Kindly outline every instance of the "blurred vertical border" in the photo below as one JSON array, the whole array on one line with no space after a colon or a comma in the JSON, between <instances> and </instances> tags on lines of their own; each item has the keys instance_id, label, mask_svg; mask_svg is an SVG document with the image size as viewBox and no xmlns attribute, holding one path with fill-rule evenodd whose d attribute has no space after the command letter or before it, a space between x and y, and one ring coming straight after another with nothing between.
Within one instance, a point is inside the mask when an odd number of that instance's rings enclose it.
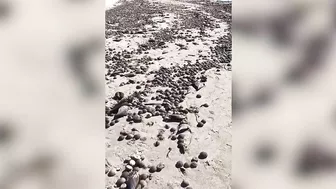
<instances>
[{"instance_id":1,"label":"blurred vertical border","mask_svg":"<svg viewBox=\"0 0 336 189\"><path fill-rule=\"evenodd\" d=\"M335 62L335 39L334 35L335 11L335 1L309 1L293 0L289 1L267 0L233 0L233 124L234 130L233 177L234 183L233 188L245 189L256 188L335 188L336 143L335 116L335 89L334 84L336 67Z\"/></svg>"},{"instance_id":2,"label":"blurred vertical border","mask_svg":"<svg viewBox=\"0 0 336 189\"><path fill-rule=\"evenodd\" d=\"M5 189L31 188L82 189L105 188L103 171L105 151L104 140L104 25L105 0L0 0L0 89L0 188Z\"/></svg>"}]
</instances>

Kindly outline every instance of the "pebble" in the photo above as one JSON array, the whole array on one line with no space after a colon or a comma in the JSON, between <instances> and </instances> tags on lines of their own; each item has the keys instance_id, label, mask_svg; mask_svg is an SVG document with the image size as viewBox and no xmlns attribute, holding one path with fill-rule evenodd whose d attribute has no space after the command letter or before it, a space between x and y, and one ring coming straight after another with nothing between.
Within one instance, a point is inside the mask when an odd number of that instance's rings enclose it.
<instances>
[{"instance_id":1,"label":"pebble","mask_svg":"<svg viewBox=\"0 0 336 189\"><path fill-rule=\"evenodd\" d=\"M109 177L112 177L116 175L116 173L113 169L109 171L108 174Z\"/></svg>"},{"instance_id":2,"label":"pebble","mask_svg":"<svg viewBox=\"0 0 336 189\"><path fill-rule=\"evenodd\" d=\"M146 180L148 177L148 175L144 173L140 175L139 178L141 180Z\"/></svg>"},{"instance_id":3,"label":"pebble","mask_svg":"<svg viewBox=\"0 0 336 189\"><path fill-rule=\"evenodd\" d=\"M141 135L139 134L135 134L134 137L135 140L139 140L141 137Z\"/></svg>"},{"instance_id":4,"label":"pebble","mask_svg":"<svg viewBox=\"0 0 336 189\"><path fill-rule=\"evenodd\" d=\"M191 168L196 168L197 167L197 163L195 162L191 162L190 167Z\"/></svg>"},{"instance_id":5,"label":"pebble","mask_svg":"<svg viewBox=\"0 0 336 189\"><path fill-rule=\"evenodd\" d=\"M166 138L162 135L159 135L158 138L161 142L162 141Z\"/></svg>"},{"instance_id":6,"label":"pebble","mask_svg":"<svg viewBox=\"0 0 336 189\"><path fill-rule=\"evenodd\" d=\"M172 122L180 122L185 119L187 118L183 115L173 114L174 115L170 115L167 121Z\"/></svg>"},{"instance_id":7,"label":"pebble","mask_svg":"<svg viewBox=\"0 0 336 189\"><path fill-rule=\"evenodd\" d=\"M142 120L141 116L138 115L134 115L133 118L134 123L140 123Z\"/></svg>"},{"instance_id":8,"label":"pebble","mask_svg":"<svg viewBox=\"0 0 336 189\"><path fill-rule=\"evenodd\" d=\"M140 184L142 188L146 186L147 184L148 183L144 180L140 180L139 183Z\"/></svg>"},{"instance_id":9,"label":"pebble","mask_svg":"<svg viewBox=\"0 0 336 189\"><path fill-rule=\"evenodd\" d=\"M197 127L203 127L204 125L204 123L202 122L198 122Z\"/></svg>"},{"instance_id":10,"label":"pebble","mask_svg":"<svg viewBox=\"0 0 336 189\"><path fill-rule=\"evenodd\" d=\"M208 155L206 152L201 152L198 157L200 159L206 159Z\"/></svg>"},{"instance_id":11,"label":"pebble","mask_svg":"<svg viewBox=\"0 0 336 189\"><path fill-rule=\"evenodd\" d=\"M123 178L119 178L116 183L117 186L120 186L126 182L126 179L122 177Z\"/></svg>"},{"instance_id":12,"label":"pebble","mask_svg":"<svg viewBox=\"0 0 336 189\"><path fill-rule=\"evenodd\" d=\"M126 136L127 134L127 132L123 130L121 132L120 130L120 135L122 135Z\"/></svg>"},{"instance_id":13,"label":"pebble","mask_svg":"<svg viewBox=\"0 0 336 189\"><path fill-rule=\"evenodd\" d=\"M183 167L183 162L182 161L178 161L175 165L176 168L180 168Z\"/></svg>"},{"instance_id":14,"label":"pebble","mask_svg":"<svg viewBox=\"0 0 336 189\"><path fill-rule=\"evenodd\" d=\"M158 147L160 144L159 140L158 142L157 140L154 144L155 147Z\"/></svg>"},{"instance_id":15,"label":"pebble","mask_svg":"<svg viewBox=\"0 0 336 189\"><path fill-rule=\"evenodd\" d=\"M156 168L157 168L157 172L159 172L163 169L165 168L165 164L161 163L159 163Z\"/></svg>"},{"instance_id":16,"label":"pebble","mask_svg":"<svg viewBox=\"0 0 336 189\"><path fill-rule=\"evenodd\" d=\"M201 98L202 97L199 93L198 95L197 93L196 98Z\"/></svg>"},{"instance_id":17,"label":"pebble","mask_svg":"<svg viewBox=\"0 0 336 189\"><path fill-rule=\"evenodd\" d=\"M190 164L187 162L185 163L184 163L183 167L186 168L190 168Z\"/></svg>"},{"instance_id":18,"label":"pebble","mask_svg":"<svg viewBox=\"0 0 336 189\"><path fill-rule=\"evenodd\" d=\"M156 166L150 166L149 171L151 173L155 173L157 170Z\"/></svg>"},{"instance_id":19,"label":"pebble","mask_svg":"<svg viewBox=\"0 0 336 189\"><path fill-rule=\"evenodd\" d=\"M140 170L140 168L138 167L133 167L133 171L135 172L139 172Z\"/></svg>"},{"instance_id":20,"label":"pebble","mask_svg":"<svg viewBox=\"0 0 336 189\"><path fill-rule=\"evenodd\" d=\"M185 180L183 180L181 184L182 187L186 187L189 186L189 182Z\"/></svg>"},{"instance_id":21,"label":"pebble","mask_svg":"<svg viewBox=\"0 0 336 189\"><path fill-rule=\"evenodd\" d=\"M116 92L113 98L113 99L118 100L122 100L120 99L124 98L124 93L120 92Z\"/></svg>"},{"instance_id":22,"label":"pebble","mask_svg":"<svg viewBox=\"0 0 336 189\"><path fill-rule=\"evenodd\" d=\"M137 163L133 160L130 160L129 163L129 165L133 166Z\"/></svg>"},{"instance_id":23,"label":"pebble","mask_svg":"<svg viewBox=\"0 0 336 189\"><path fill-rule=\"evenodd\" d=\"M178 139L184 139L185 137L185 135L183 134L179 134L178 137Z\"/></svg>"},{"instance_id":24,"label":"pebble","mask_svg":"<svg viewBox=\"0 0 336 189\"><path fill-rule=\"evenodd\" d=\"M133 167L130 165L126 165L125 168L128 172L129 171L133 170Z\"/></svg>"},{"instance_id":25,"label":"pebble","mask_svg":"<svg viewBox=\"0 0 336 189\"><path fill-rule=\"evenodd\" d=\"M191 160L191 162L198 162L198 158L197 157L193 157Z\"/></svg>"},{"instance_id":26,"label":"pebble","mask_svg":"<svg viewBox=\"0 0 336 189\"><path fill-rule=\"evenodd\" d=\"M131 134L127 134L126 139L127 140L129 140L133 138L134 136Z\"/></svg>"},{"instance_id":27,"label":"pebble","mask_svg":"<svg viewBox=\"0 0 336 189\"><path fill-rule=\"evenodd\" d=\"M178 138L178 145L180 143L184 143L184 139L182 138Z\"/></svg>"},{"instance_id":28,"label":"pebble","mask_svg":"<svg viewBox=\"0 0 336 189\"><path fill-rule=\"evenodd\" d=\"M122 135L118 137L118 141L121 141L125 139L125 136L122 136Z\"/></svg>"},{"instance_id":29,"label":"pebble","mask_svg":"<svg viewBox=\"0 0 336 189\"><path fill-rule=\"evenodd\" d=\"M121 106L118 111L118 113L114 116L114 120L115 119L126 116L128 112L130 109L128 106Z\"/></svg>"},{"instance_id":30,"label":"pebble","mask_svg":"<svg viewBox=\"0 0 336 189\"><path fill-rule=\"evenodd\" d=\"M210 106L206 103L201 105L202 107L206 107L206 108Z\"/></svg>"}]
</instances>

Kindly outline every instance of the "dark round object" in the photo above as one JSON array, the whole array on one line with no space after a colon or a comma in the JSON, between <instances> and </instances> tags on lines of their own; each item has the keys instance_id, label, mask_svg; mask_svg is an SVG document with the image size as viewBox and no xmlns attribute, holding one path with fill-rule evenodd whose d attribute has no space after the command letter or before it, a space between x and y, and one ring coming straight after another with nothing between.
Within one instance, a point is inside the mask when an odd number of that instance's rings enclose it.
<instances>
[{"instance_id":1,"label":"dark round object","mask_svg":"<svg viewBox=\"0 0 336 189\"><path fill-rule=\"evenodd\" d=\"M165 166L163 163L160 163L156 166L157 170L155 171L159 172L166 167Z\"/></svg>"},{"instance_id":2,"label":"dark round object","mask_svg":"<svg viewBox=\"0 0 336 189\"><path fill-rule=\"evenodd\" d=\"M112 177L116 175L116 172L114 170L110 170L108 173L108 177Z\"/></svg>"},{"instance_id":3,"label":"dark round object","mask_svg":"<svg viewBox=\"0 0 336 189\"><path fill-rule=\"evenodd\" d=\"M129 164L130 163L130 159L126 159L122 162L125 164Z\"/></svg>"},{"instance_id":4,"label":"dark round object","mask_svg":"<svg viewBox=\"0 0 336 189\"><path fill-rule=\"evenodd\" d=\"M181 187L185 187L189 186L189 182L185 180L183 180L181 184Z\"/></svg>"},{"instance_id":5,"label":"dark round object","mask_svg":"<svg viewBox=\"0 0 336 189\"><path fill-rule=\"evenodd\" d=\"M201 121L204 125L206 122L206 120L202 119Z\"/></svg>"},{"instance_id":6,"label":"dark round object","mask_svg":"<svg viewBox=\"0 0 336 189\"><path fill-rule=\"evenodd\" d=\"M141 135L139 134L135 134L134 137L135 140L139 140L141 137Z\"/></svg>"},{"instance_id":7,"label":"dark round object","mask_svg":"<svg viewBox=\"0 0 336 189\"><path fill-rule=\"evenodd\" d=\"M182 168L183 166L183 162L182 161L178 161L175 165L176 168Z\"/></svg>"},{"instance_id":8,"label":"dark round object","mask_svg":"<svg viewBox=\"0 0 336 189\"><path fill-rule=\"evenodd\" d=\"M126 178L128 177L130 173L127 171L123 171L121 175L121 177Z\"/></svg>"},{"instance_id":9,"label":"dark round object","mask_svg":"<svg viewBox=\"0 0 336 189\"><path fill-rule=\"evenodd\" d=\"M170 128L170 130L173 134L176 130L176 128L172 128L174 127Z\"/></svg>"},{"instance_id":10,"label":"dark round object","mask_svg":"<svg viewBox=\"0 0 336 189\"><path fill-rule=\"evenodd\" d=\"M142 86L138 85L137 84L136 89L141 89L141 87Z\"/></svg>"},{"instance_id":11,"label":"dark round object","mask_svg":"<svg viewBox=\"0 0 336 189\"><path fill-rule=\"evenodd\" d=\"M140 171L140 168L136 166L134 168L133 166L133 171L138 172Z\"/></svg>"},{"instance_id":12,"label":"dark round object","mask_svg":"<svg viewBox=\"0 0 336 189\"><path fill-rule=\"evenodd\" d=\"M166 124L164 127L166 128L164 129L169 129L170 127L170 126Z\"/></svg>"},{"instance_id":13,"label":"dark round object","mask_svg":"<svg viewBox=\"0 0 336 189\"><path fill-rule=\"evenodd\" d=\"M123 130L124 131L120 131L120 135L126 136L127 134L127 132Z\"/></svg>"},{"instance_id":14,"label":"dark round object","mask_svg":"<svg viewBox=\"0 0 336 189\"><path fill-rule=\"evenodd\" d=\"M148 177L148 175L144 173L143 175L142 173L139 177L140 180L146 180Z\"/></svg>"},{"instance_id":15,"label":"dark round object","mask_svg":"<svg viewBox=\"0 0 336 189\"><path fill-rule=\"evenodd\" d=\"M195 162L191 162L190 167L191 168L196 168L197 167L197 163Z\"/></svg>"},{"instance_id":16,"label":"dark round object","mask_svg":"<svg viewBox=\"0 0 336 189\"><path fill-rule=\"evenodd\" d=\"M162 135L161 135L157 137L159 138L158 139L161 141L162 141L166 138Z\"/></svg>"},{"instance_id":17,"label":"dark round object","mask_svg":"<svg viewBox=\"0 0 336 189\"><path fill-rule=\"evenodd\" d=\"M180 148L184 148L184 143L178 143L177 147L180 149Z\"/></svg>"},{"instance_id":18,"label":"dark round object","mask_svg":"<svg viewBox=\"0 0 336 189\"><path fill-rule=\"evenodd\" d=\"M138 115L134 115L133 118L134 123L140 123L142 120L141 116Z\"/></svg>"},{"instance_id":19,"label":"dark round object","mask_svg":"<svg viewBox=\"0 0 336 189\"><path fill-rule=\"evenodd\" d=\"M191 160L191 162L198 162L198 158L197 157L193 157Z\"/></svg>"},{"instance_id":20,"label":"dark round object","mask_svg":"<svg viewBox=\"0 0 336 189\"><path fill-rule=\"evenodd\" d=\"M142 160L137 160L136 163L137 166L141 168L145 168L145 166L144 162L140 161Z\"/></svg>"},{"instance_id":21,"label":"dark round object","mask_svg":"<svg viewBox=\"0 0 336 189\"><path fill-rule=\"evenodd\" d=\"M150 174L151 173L155 173L157 170L156 166L151 166L149 169Z\"/></svg>"},{"instance_id":22,"label":"dark round object","mask_svg":"<svg viewBox=\"0 0 336 189\"><path fill-rule=\"evenodd\" d=\"M116 92L114 96L115 101L116 100L120 100L124 97L124 93L120 92Z\"/></svg>"},{"instance_id":23,"label":"dark round object","mask_svg":"<svg viewBox=\"0 0 336 189\"><path fill-rule=\"evenodd\" d=\"M198 95L197 93L196 98L201 98L202 97L199 93Z\"/></svg>"},{"instance_id":24,"label":"dark round object","mask_svg":"<svg viewBox=\"0 0 336 189\"><path fill-rule=\"evenodd\" d=\"M192 189L192 187L188 186L190 187L185 188L188 189Z\"/></svg>"},{"instance_id":25,"label":"dark round object","mask_svg":"<svg viewBox=\"0 0 336 189\"><path fill-rule=\"evenodd\" d=\"M124 178L119 178L116 183L117 186L120 186L126 182L126 179Z\"/></svg>"},{"instance_id":26,"label":"dark round object","mask_svg":"<svg viewBox=\"0 0 336 189\"><path fill-rule=\"evenodd\" d=\"M206 152L201 152L198 157L200 159L206 159L208 155Z\"/></svg>"},{"instance_id":27,"label":"dark round object","mask_svg":"<svg viewBox=\"0 0 336 189\"><path fill-rule=\"evenodd\" d=\"M178 143L184 143L184 139L182 138L178 138Z\"/></svg>"},{"instance_id":28,"label":"dark round object","mask_svg":"<svg viewBox=\"0 0 336 189\"><path fill-rule=\"evenodd\" d=\"M184 134L180 134L179 136L178 134L178 139L184 139L185 137L185 135Z\"/></svg>"},{"instance_id":29,"label":"dark round object","mask_svg":"<svg viewBox=\"0 0 336 189\"><path fill-rule=\"evenodd\" d=\"M204 125L204 123L202 122L198 122L197 127L203 127Z\"/></svg>"},{"instance_id":30,"label":"dark round object","mask_svg":"<svg viewBox=\"0 0 336 189\"><path fill-rule=\"evenodd\" d=\"M158 142L157 140L154 144L155 147L158 147L160 144L159 140Z\"/></svg>"},{"instance_id":31,"label":"dark round object","mask_svg":"<svg viewBox=\"0 0 336 189\"><path fill-rule=\"evenodd\" d=\"M208 107L210 106L206 103L201 106L208 108L206 107Z\"/></svg>"},{"instance_id":32,"label":"dark round object","mask_svg":"<svg viewBox=\"0 0 336 189\"><path fill-rule=\"evenodd\" d=\"M127 140L129 140L133 138L134 136L131 134L127 134L126 139Z\"/></svg>"},{"instance_id":33,"label":"dark round object","mask_svg":"<svg viewBox=\"0 0 336 189\"><path fill-rule=\"evenodd\" d=\"M176 135L174 135L171 137L171 141L172 139L173 141L177 139Z\"/></svg>"},{"instance_id":34,"label":"dark round object","mask_svg":"<svg viewBox=\"0 0 336 189\"><path fill-rule=\"evenodd\" d=\"M118 141L121 141L125 139L125 136L120 135L118 138Z\"/></svg>"},{"instance_id":35,"label":"dark round object","mask_svg":"<svg viewBox=\"0 0 336 189\"><path fill-rule=\"evenodd\" d=\"M183 167L186 168L190 168L190 163L186 162L187 163L184 163Z\"/></svg>"}]
</instances>

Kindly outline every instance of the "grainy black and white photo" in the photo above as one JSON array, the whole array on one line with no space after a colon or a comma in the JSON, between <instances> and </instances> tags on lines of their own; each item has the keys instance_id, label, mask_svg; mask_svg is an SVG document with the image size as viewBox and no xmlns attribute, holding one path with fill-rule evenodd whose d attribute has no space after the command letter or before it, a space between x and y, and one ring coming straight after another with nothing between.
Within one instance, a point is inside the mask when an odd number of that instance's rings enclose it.
<instances>
[{"instance_id":1,"label":"grainy black and white photo","mask_svg":"<svg viewBox=\"0 0 336 189\"><path fill-rule=\"evenodd\" d=\"M231 1L203 0L106 0L105 20L105 78L106 84L105 93L106 97L105 104L105 137L106 149L105 172L105 188L136 189L144 188L151 189L175 189L179 188L200 189L231 188L231 128L232 124L231 115L231 71L232 49L231 24L232 20L231 9Z\"/></svg>"},{"instance_id":2,"label":"grainy black and white photo","mask_svg":"<svg viewBox=\"0 0 336 189\"><path fill-rule=\"evenodd\" d=\"M106 166L106 188L126 188L130 189L141 188L189 188L199 189L206 188L230 188L231 176L231 33L231 1L179 0L125 0L123 1L106 1L105 58L106 102Z\"/></svg>"}]
</instances>

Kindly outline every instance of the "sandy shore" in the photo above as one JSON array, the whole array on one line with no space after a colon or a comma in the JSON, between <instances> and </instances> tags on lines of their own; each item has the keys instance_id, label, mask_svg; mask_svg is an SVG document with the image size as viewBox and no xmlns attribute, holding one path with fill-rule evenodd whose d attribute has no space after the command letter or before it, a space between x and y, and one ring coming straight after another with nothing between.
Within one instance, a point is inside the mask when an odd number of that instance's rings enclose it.
<instances>
[{"instance_id":1,"label":"sandy shore","mask_svg":"<svg viewBox=\"0 0 336 189\"><path fill-rule=\"evenodd\" d=\"M181 188L181 184L184 180L194 189L230 188L231 176L231 78L230 52L223 46L230 42L230 22L225 18L230 18L230 13L220 10L221 6L192 1L140 1L141 6L149 6L143 10L148 12L144 18L142 13L131 13L132 8L140 5L130 1L126 10L120 5L107 11L106 48L106 169L106 188L125 187L125 185L117 184L117 180L129 179L124 170L129 169L128 173L136 172L137 176L145 174L149 177L140 183L148 188ZM198 167L175 168L178 161L189 164L193 163ZM131 159L140 157L146 168L133 164ZM184 118L180 121L169 120L172 115L178 115ZM208 156L204 159L198 157L201 152L206 152ZM125 14L130 13L128 17L118 19L118 14ZM161 171L157 170L152 172L151 167L164 167ZM124 99L130 98L123 104L122 98L117 94L123 94ZM142 21L147 23L136 26ZM133 28L129 21L136 25ZM190 14L197 18L190 18ZM137 15L142 18L135 19ZM216 11L210 11L215 7ZM120 108L115 105L121 104Z\"/></svg>"}]
</instances>

